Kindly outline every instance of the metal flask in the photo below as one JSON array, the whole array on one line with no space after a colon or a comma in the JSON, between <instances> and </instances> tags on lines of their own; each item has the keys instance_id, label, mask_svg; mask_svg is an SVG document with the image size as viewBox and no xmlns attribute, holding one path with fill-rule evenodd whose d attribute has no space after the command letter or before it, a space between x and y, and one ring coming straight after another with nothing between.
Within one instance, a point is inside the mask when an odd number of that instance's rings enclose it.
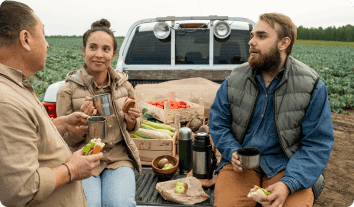
<instances>
[{"instance_id":1,"label":"metal flask","mask_svg":"<svg viewBox=\"0 0 354 207\"><path fill-rule=\"evenodd\" d=\"M194 140L192 147L193 149L193 176L199 179L212 179L214 170L216 169L216 166L217 160L211 146L209 134L202 132L196 134Z\"/></svg>"},{"instance_id":2,"label":"metal flask","mask_svg":"<svg viewBox=\"0 0 354 207\"><path fill-rule=\"evenodd\" d=\"M192 168L192 146L191 133L191 129L187 127L183 127L179 129L179 153L178 151L179 157L179 173L182 174L187 174Z\"/></svg>"}]
</instances>

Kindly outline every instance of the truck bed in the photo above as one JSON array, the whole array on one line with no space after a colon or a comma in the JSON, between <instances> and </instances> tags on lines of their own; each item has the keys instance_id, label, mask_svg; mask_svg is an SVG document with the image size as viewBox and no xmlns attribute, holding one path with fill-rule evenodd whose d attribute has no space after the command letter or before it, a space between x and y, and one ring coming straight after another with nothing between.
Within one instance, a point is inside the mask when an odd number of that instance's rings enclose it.
<instances>
[{"instance_id":1,"label":"truck bed","mask_svg":"<svg viewBox=\"0 0 354 207\"><path fill-rule=\"evenodd\" d=\"M157 206L159 207L164 206L184 207L189 206L198 207L213 206L214 200L214 186L207 188L203 188L204 190L210 197L209 199L201 203L198 203L194 205L187 205L179 204L169 201L165 200L156 190L156 184L159 182L169 181L167 180L162 180L155 176L153 172L151 167L143 167L141 177L135 170L136 186L136 191L135 200L138 206L142 207L145 206L150 206L148 207ZM186 177L186 175L180 175L178 169L176 173L170 180L174 180Z\"/></svg>"}]
</instances>

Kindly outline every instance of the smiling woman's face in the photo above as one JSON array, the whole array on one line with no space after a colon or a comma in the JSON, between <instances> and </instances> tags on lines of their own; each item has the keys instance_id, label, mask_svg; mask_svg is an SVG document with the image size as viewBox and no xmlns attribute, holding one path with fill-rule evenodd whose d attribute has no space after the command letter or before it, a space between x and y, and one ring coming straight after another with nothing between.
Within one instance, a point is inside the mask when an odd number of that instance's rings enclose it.
<instances>
[{"instance_id":1,"label":"smiling woman's face","mask_svg":"<svg viewBox=\"0 0 354 207\"><path fill-rule=\"evenodd\" d=\"M84 48L83 53L83 54L85 58L85 62L88 68L89 72L93 75L96 73L99 73L104 71L107 70L115 56L114 52L112 51L114 50L113 45L113 41L111 36L105 32L101 31L98 31L91 34L87 41L86 48Z\"/></svg>"}]
</instances>

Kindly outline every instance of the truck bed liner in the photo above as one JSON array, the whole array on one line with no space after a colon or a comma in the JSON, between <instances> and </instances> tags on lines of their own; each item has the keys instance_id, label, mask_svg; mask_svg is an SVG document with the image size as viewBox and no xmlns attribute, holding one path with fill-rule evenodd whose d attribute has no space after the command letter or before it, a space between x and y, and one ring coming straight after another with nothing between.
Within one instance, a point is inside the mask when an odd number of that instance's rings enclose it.
<instances>
[{"instance_id":1,"label":"truck bed liner","mask_svg":"<svg viewBox=\"0 0 354 207\"><path fill-rule=\"evenodd\" d=\"M201 203L198 203L194 205L187 205L179 204L166 200L157 192L156 188L156 184L159 182L169 181L161 179L155 176L151 168L143 168L141 177L135 170L136 186L136 191L135 200L137 205L143 205L150 206L148 205L157 206L179 206L183 207L190 206L196 207L213 206L214 200L214 186L207 188L202 188L210 197L209 199ZM173 178L169 180L174 180L187 177L184 175L180 175L178 170Z\"/></svg>"}]
</instances>

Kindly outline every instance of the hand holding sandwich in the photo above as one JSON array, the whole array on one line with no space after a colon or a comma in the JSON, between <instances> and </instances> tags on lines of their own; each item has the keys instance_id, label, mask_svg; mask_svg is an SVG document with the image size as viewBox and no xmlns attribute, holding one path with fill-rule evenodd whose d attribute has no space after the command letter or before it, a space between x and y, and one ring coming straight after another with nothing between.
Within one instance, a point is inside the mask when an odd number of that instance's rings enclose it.
<instances>
[{"instance_id":1,"label":"hand holding sandwich","mask_svg":"<svg viewBox=\"0 0 354 207\"><path fill-rule=\"evenodd\" d=\"M261 205L264 207L282 207L285 202L285 201L290 193L290 189L288 187L285 183L279 181L274 184L269 186L266 188L265 189L265 190L271 193L268 196L264 195L262 195L262 197L260 199L261 202L270 202L270 205Z\"/></svg>"},{"instance_id":2,"label":"hand holding sandwich","mask_svg":"<svg viewBox=\"0 0 354 207\"><path fill-rule=\"evenodd\" d=\"M135 106L136 101L135 100L133 97L129 97L131 98L127 98L123 106L122 107L122 112L124 113L124 117L127 123L127 129L130 131L134 129L136 123L136 119L139 118L140 114L140 113L139 109L134 108Z\"/></svg>"},{"instance_id":3,"label":"hand holding sandwich","mask_svg":"<svg viewBox=\"0 0 354 207\"><path fill-rule=\"evenodd\" d=\"M93 171L94 168L100 164L100 160L103 156L102 152L95 154L85 156L82 151L81 149L76 151L75 151L66 164L67 164L70 170L71 174L71 180L73 181L78 180L82 180L88 178L92 175Z\"/></svg>"}]
</instances>

